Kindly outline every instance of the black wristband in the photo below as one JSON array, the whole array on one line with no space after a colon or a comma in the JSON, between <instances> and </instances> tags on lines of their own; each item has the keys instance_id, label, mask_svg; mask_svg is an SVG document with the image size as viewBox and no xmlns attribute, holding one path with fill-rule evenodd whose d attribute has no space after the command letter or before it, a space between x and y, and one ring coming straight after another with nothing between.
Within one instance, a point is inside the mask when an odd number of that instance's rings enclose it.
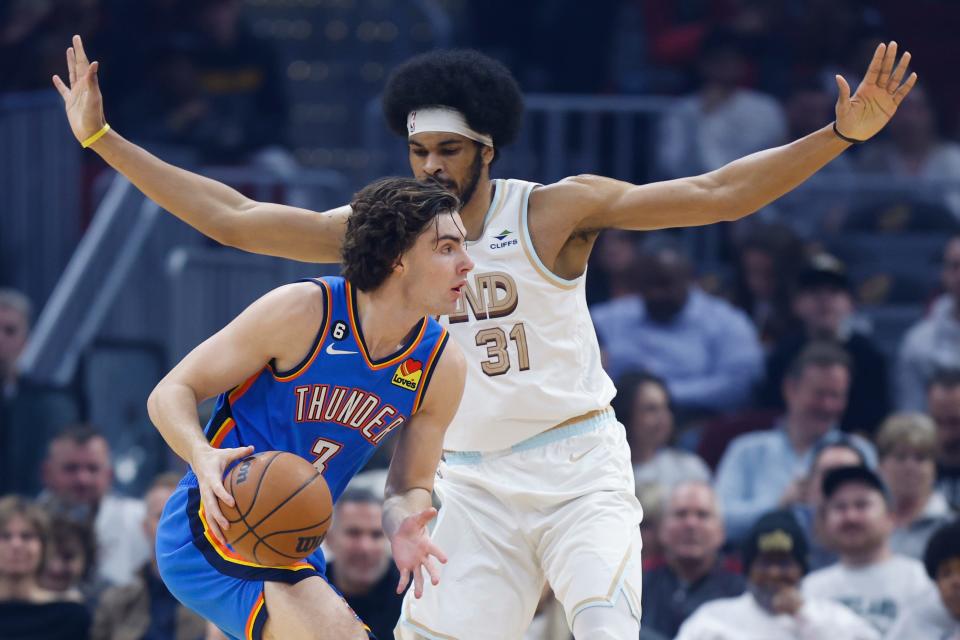
<instances>
[{"instance_id":1,"label":"black wristband","mask_svg":"<svg viewBox=\"0 0 960 640\"><path fill-rule=\"evenodd\" d=\"M837 137L846 142L853 144L860 144L866 141L851 138L846 136L839 132L836 121L833 121L833 131Z\"/></svg>"}]
</instances>

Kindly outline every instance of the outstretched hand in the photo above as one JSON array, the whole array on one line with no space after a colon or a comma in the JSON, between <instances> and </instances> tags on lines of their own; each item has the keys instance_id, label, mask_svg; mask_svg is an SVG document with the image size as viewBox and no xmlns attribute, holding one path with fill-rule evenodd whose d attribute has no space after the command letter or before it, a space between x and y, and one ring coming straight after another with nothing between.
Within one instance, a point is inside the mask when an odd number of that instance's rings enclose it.
<instances>
[{"instance_id":1,"label":"outstretched hand","mask_svg":"<svg viewBox=\"0 0 960 640\"><path fill-rule=\"evenodd\" d=\"M917 73L912 73L903 80L911 58L910 52L906 52L901 56L897 65L897 43L893 40L888 44L879 44L863 79L852 97L850 87L841 75L836 76L839 94L836 106L836 130L845 137L862 141L870 138L882 129L892 117L900 104L917 82Z\"/></svg>"},{"instance_id":2,"label":"outstretched hand","mask_svg":"<svg viewBox=\"0 0 960 640\"><path fill-rule=\"evenodd\" d=\"M99 62L89 62L80 36L74 34L72 44L66 52L69 86L64 83L58 75L53 76L52 81L64 101L66 112L71 129L78 141L82 142L102 129L106 122L104 118L102 96L99 88L97 74L99 67Z\"/></svg>"},{"instance_id":3,"label":"outstretched hand","mask_svg":"<svg viewBox=\"0 0 960 640\"><path fill-rule=\"evenodd\" d=\"M437 515L437 509L431 508L411 515L403 520L391 542L394 560L401 574L397 590L400 595L409 585L412 576L414 584L414 596L420 599L423 591L423 578L422 569L426 569L433 585L439 584L439 571L431 556L445 564L447 559L444 553L433 544L425 526Z\"/></svg>"}]
</instances>

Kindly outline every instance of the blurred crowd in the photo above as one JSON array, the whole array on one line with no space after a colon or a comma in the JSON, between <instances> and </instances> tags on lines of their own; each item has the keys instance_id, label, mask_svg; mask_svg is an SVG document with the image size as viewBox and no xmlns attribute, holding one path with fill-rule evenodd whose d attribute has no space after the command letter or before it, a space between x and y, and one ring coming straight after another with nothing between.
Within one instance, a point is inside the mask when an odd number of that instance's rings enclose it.
<instances>
[{"instance_id":1,"label":"blurred crowd","mask_svg":"<svg viewBox=\"0 0 960 640\"><path fill-rule=\"evenodd\" d=\"M757 637L919 639L960 637L960 327L960 147L957 143L960 88L949 74L960 65L960 7L947 0L833 0L630 0L501 2L439 2L455 22L458 44L476 46L506 61L527 91L669 95L678 99L652 136L648 176L670 178L710 171L743 155L792 140L831 122L837 72L855 85L877 41L894 37L914 53L921 81L881 137L838 158L806 186L740 224L723 227L720 264L702 265L677 234L603 233L590 265L588 294L606 369L617 384L616 414L627 430L644 517L643 639L649 640ZM217 634L172 598L157 576L152 544L162 507L179 480L179 468L160 474L141 497L114 491L112 450L102 425L86 425L85 397L22 376L16 368L36 314L30 299L14 289L0 291L0 574L0 627L18 638L211 639ZM103 67L112 125L137 142L202 163L263 165L280 172L295 166L283 45L255 33L239 0L14 0L0 5L0 92L48 89L50 75L64 72L63 51L72 33L80 33ZM380 517L389 441L338 504L327 543L330 579L380 638L389 638L401 604ZM566 639L565 625L548 590L527 640ZM916 309L915 319L882 334L878 322L890 307ZM842 186L866 179L906 188L877 194ZM934 263L911 251L933 247ZM880 284L866 266L883 266Z\"/></svg>"}]
</instances>

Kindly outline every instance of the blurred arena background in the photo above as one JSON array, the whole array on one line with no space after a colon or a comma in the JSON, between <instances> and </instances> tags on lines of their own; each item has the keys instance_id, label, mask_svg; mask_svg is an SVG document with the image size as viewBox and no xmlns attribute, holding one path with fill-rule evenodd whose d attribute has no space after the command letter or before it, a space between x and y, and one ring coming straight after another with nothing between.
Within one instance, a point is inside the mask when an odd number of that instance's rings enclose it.
<instances>
[{"instance_id":1,"label":"blurred arena background","mask_svg":"<svg viewBox=\"0 0 960 640\"><path fill-rule=\"evenodd\" d=\"M960 302L960 243L944 257L950 238L960 238L960 87L954 75L960 66L960 4L947 0L513 0L7 0L0 5L0 282L0 316L12 326L0 339L0 373L6 377L0 408L0 493L35 495L45 488L41 468L50 440L68 424L89 423L102 433L111 448L114 494L141 498L159 473L181 468L146 417L145 397L172 364L266 290L300 277L336 270L242 253L205 238L154 205L74 140L49 77L65 71L64 52L74 32L82 35L90 58L98 61L107 119L118 132L170 162L226 182L252 197L322 210L342 204L365 182L385 174L407 174L406 145L384 125L377 97L390 70L409 56L435 48L474 47L501 60L514 72L526 94L526 119L519 142L502 150L492 175L548 182L579 173L596 173L638 183L704 173L748 153L788 142L831 122L839 72L855 87L877 42L895 39L912 53L920 84L879 137L847 152L794 192L741 222L652 234L605 232L590 263L588 295L614 378L644 370L666 378L673 394L674 445L701 455L712 473L734 435L769 426L784 407L779 387L788 364L811 338L831 337L852 352L854 390L841 408L843 430L873 437L883 420L896 411L928 412L925 388L935 369L960 368L960 316L936 316L937 308ZM677 397L685 376L702 376L676 352L648 362L630 351L644 337L619 330L617 305L644 293L641 268L666 248L683 254L693 267L692 289L730 302L731 311L750 321L747 350L758 347L756 366L728 374L707 348L703 368L715 375L739 376L737 388ZM838 307L798 310L797 297L826 282L848 296ZM921 321L944 341L904 338ZM666 490L654 480L637 488L655 503ZM815 325L837 312L833 336L816 335ZM15 326L20 315L29 320L29 337ZM373 474L386 467L386 456L373 460ZM654 558L656 530L645 537ZM659 509L643 500L652 519Z\"/></svg>"}]
</instances>

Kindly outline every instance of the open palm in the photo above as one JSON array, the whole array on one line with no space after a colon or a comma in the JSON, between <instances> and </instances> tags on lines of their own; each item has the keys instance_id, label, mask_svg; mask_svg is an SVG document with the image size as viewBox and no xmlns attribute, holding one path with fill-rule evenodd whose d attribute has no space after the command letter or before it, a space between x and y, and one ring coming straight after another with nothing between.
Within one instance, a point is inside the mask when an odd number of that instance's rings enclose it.
<instances>
[{"instance_id":1,"label":"open palm","mask_svg":"<svg viewBox=\"0 0 960 640\"><path fill-rule=\"evenodd\" d=\"M53 76L53 83L64 100L66 112L71 129L78 141L83 141L99 131L105 125L102 98L98 83L97 74L99 62L90 63L84 50L81 37L76 34L73 38L73 45L66 50L69 86L64 83L58 75Z\"/></svg>"},{"instance_id":2,"label":"open palm","mask_svg":"<svg viewBox=\"0 0 960 640\"><path fill-rule=\"evenodd\" d=\"M852 98L850 88L843 76L837 75L836 80L839 90L839 95L836 107L836 128L843 136L858 140L866 140L880 131L893 116L902 100L906 97L917 81L917 74L913 73L903 82L911 57L909 52L904 53L897 64L897 43L893 40L888 44L879 44L869 65L868 70Z\"/></svg>"}]
</instances>

